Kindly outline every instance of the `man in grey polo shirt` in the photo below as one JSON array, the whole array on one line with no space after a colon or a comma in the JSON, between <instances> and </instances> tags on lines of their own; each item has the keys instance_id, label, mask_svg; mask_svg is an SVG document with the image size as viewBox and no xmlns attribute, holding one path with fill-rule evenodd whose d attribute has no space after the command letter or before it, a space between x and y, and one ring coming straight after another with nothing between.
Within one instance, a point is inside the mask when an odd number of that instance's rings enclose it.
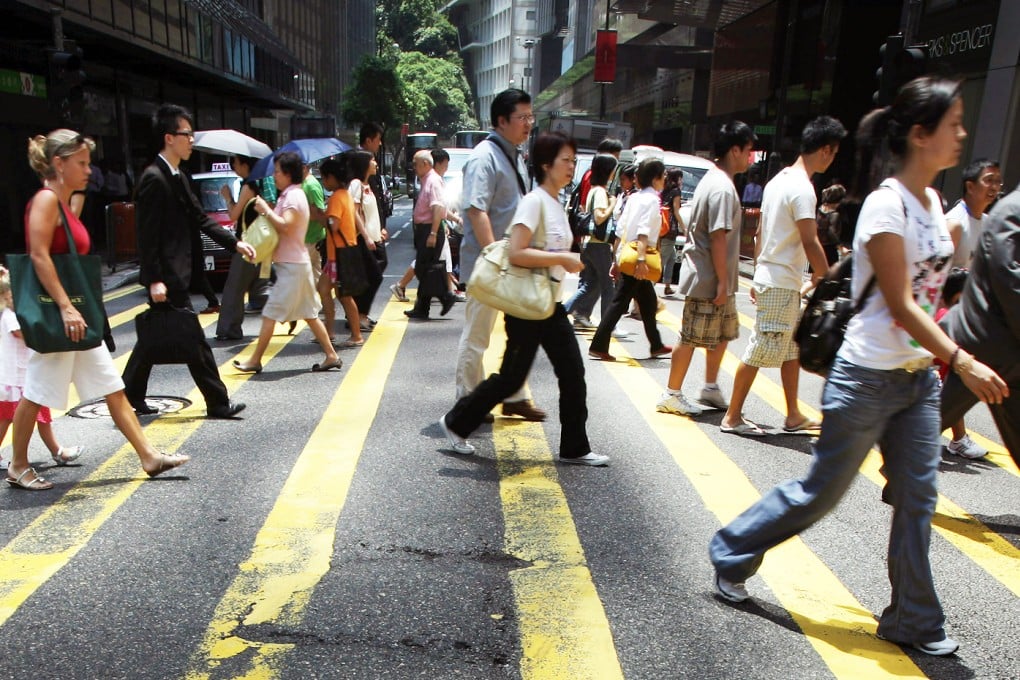
<instances>
[{"instance_id":1,"label":"man in grey polo shirt","mask_svg":"<svg viewBox=\"0 0 1020 680\"><path fill-rule=\"evenodd\" d=\"M493 131L487 139L476 146L463 171L462 212L464 219L464 236L460 250L461 281L469 281L474 264L482 248L505 235L521 198L528 192L528 173L517 148L528 140L534 121L530 95L519 89L508 89L495 96L490 108ZM456 372L456 396L458 400L473 391L484 379L483 356L488 347L498 312L471 297L469 286L465 312L465 326L460 339ZM547 414L530 403L523 387L502 404L502 415L517 415L529 420L542 421Z\"/></svg>"}]
</instances>

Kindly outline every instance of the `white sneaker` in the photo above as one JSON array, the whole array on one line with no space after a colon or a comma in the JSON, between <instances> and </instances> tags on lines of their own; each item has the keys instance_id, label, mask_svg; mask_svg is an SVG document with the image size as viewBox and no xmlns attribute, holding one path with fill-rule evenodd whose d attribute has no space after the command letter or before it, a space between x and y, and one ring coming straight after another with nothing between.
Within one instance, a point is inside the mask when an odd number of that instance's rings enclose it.
<instances>
[{"instance_id":1,"label":"white sneaker","mask_svg":"<svg viewBox=\"0 0 1020 680\"><path fill-rule=\"evenodd\" d=\"M747 600L750 596L743 582L732 582L727 580L716 572L715 581L715 588L717 593L723 598L731 602L738 603Z\"/></svg>"},{"instance_id":2,"label":"white sneaker","mask_svg":"<svg viewBox=\"0 0 1020 680\"><path fill-rule=\"evenodd\" d=\"M702 404L720 410L727 410L729 405L727 401L723 396L720 387L709 388L707 387L702 389L698 401Z\"/></svg>"},{"instance_id":3,"label":"white sneaker","mask_svg":"<svg viewBox=\"0 0 1020 680\"><path fill-rule=\"evenodd\" d=\"M475 447L466 441L465 439L449 429L445 421L445 415L440 419L439 423L450 444L450 449L456 453L463 455L471 455L475 453Z\"/></svg>"},{"instance_id":4,"label":"white sneaker","mask_svg":"<svg viewBox=\"0 0 1020 680\"><path fill-rule=\"evenodd\" d=\"M630 332L620 328L616 328L611 333L612 337L619 338L624 338L629 336Z\"/></svg>"},{"instance_id":5,"label":"white sneaker","mask_svg":"<svg viewBox=\"0 0 1020 680\"><path fill-rule=\"evenodd\" d=\"M958 642L946 636L942 640L928 643L910 642L903 642L891 639L884 636L880 633L876 633L877 638L903 646L911 647L931 656L943 656L952 654L958 650L959 646Z\"/></svg>"},{"instance_id":6,"label":"white sneaker","mask_svg":"<svg viewBox=\"0 0 1020 680\"><path fill-rule=\"evenodd\" d=\"M988 451L972 440L967 434L957 440L952 441L947 447L948 451L953 454L968 459L979 459L987 455Z\"/></svg>"},{"instance_id":7,"label":"white sneaker","mask_svg":"<svg viewBox=\"0 0 1020 680\"><path fill-rule=\"evenodd\" d=\"M560 462L567 464L583 465L588 466L607 466L610 460L608 456L589 452L583 456L570 458L564 457L559 458Z\"/></svg>"},{"instance_id":8,"label":"white sneaker","mask_svg":"<svg viewBox=\"0 0 1020 680\"><path fill-rule=\"evenodd\" d=\"M578 316L573 317L573 328L581 330L594 330L598 327L591 322L590 318L585 316Z\"/></svg>"},{"instance_id":9,"label":"white sneaker","mask_svg":"<svg viewBox=\"0 0 1020 680\"><path fill-rule=\"evenodd\" d=\"M691 416L697 416L703 413L702 409L689 402L682 393L677 395L669 394L665 394L655 407L657 412Z\"/></svg>"},{"instance_id":10,"label":"white sneaker","mask_svg":"<svg viewBox=\"0 0 1020 680\"><path fill-rule=\"evenodd\" d=\"M392 284L389 288L394 297L398 301L403 302L407 302L410 300L406 295L406 290L398 284Z\"/></svg>"}]
</instances>

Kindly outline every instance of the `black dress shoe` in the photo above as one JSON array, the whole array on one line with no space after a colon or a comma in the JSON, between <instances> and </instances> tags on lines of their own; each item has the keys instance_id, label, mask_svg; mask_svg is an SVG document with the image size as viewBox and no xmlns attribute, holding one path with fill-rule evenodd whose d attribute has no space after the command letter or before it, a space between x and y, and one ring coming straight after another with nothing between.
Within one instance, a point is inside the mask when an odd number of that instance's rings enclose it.
<instances>
[{"instance_id":1,"label":"black dress shoe","mask_svg":"<svg viewBox=\"0 0 1020 680\"><path fill-rule=\"evenodd\" d=\"M146 403L144 402L140 404L132 404L132 407L137 415L152 415L157 413L160 411L156 408L151 407Z\"/></svg>"},{"instance_id":2,"label":"black dress shoe","mask_svg":"<svg viewBox=\"0 0 1020 680\"><path fill-rule=\"evenodd\" d=\"M215 340L220 341L225 341L240 340L244 337L239 335L236 336L232 335L218 334L215 336Z\"/></svg>"},{"instance_id":3,"label":"black dress shoe","mask_svg":"<svg viewBox=\"0 0 1020 680\"><path fill-rule=\"evenodd\" d=\"M418 312L414 310L407 310L403 312L407 318L412 319L425 320L429 320L429 314L425 313Z\"/></svg>"},{"instance_id":4,"label":"black dress shoe","mask_svg":"<svg viewBox=\"0 0 1020 680\"><path fill-rule=\"evenodd\" d=\"M448 312L452 309L456 301L456 297L450 292L448 292L441 298L441 316L446 316Z\"/></svg>"},{"instance_id":5,"label":"black dress shoe","mask_svg":"<svg viewBox=\"0 0 1020 680\"><path fill-rule=\"evenodd\" d=\"M245 409L246 404L239 402L229 402L224 406L209 408L207 410L207 418L228 419L234 418L239 413Z\"/></svg>"}]
</instances>

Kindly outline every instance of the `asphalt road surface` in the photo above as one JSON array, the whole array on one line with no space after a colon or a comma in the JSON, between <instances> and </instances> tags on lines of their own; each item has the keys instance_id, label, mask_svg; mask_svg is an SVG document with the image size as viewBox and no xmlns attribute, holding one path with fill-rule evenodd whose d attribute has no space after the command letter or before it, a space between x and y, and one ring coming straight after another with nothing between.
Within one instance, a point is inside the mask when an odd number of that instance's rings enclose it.
<instances>
[{"instance_id":1,"label":"asphalt road surface","mask_svg":"<svg viewBox=\"0 0 1020 680\"><path fill-rule=\"evenodd\" d=\"M613 342L614 364L586 361L590 437L596 449L613 457L608 469L556 465L557 385L548 361L540 354L528 382L535 401L554 416L542 425L499 417L470 438L479 451L469 458L448 452L436 421L453 402L453 374L464 305L430 322L408 322L387 291L412 258L407 200L391 220L390 268L372 314L380 321L362 348L343 351L342 372L310 373L322 356L303 323L292 337L279 325L260 375L240 375L229 361L248 356L260 319L248 316L244 341L211 343L232 397L249 405L236 421L205 420L202 401L183 366L155 368L149 394L190 399L193 405L142 419L148 436L161 447L194 457L180 472L149 481L101 406L54 413L59 441L89 447L76 465L54 469L40 440L32 440L32 460L57 486L46 494L0 489L0 678L365 678L670 679L927 677L953 679L1018 679L1017 627L1020 622L1020 478L982 405L966 417L974 437L993 450L986 460L972 462L944 454L931 558L950 633L962 644L958 655L937 659L875 639L876 616L890 600L885 554L891 509L880 501L879 459L873 454L840 506L815 527L768 554L760 575L747 583L753 600L733 606L714 597L706 547L713 532L777 482L803 474L810 462L810 436L782 434L783 402L776 369L759 373L745 415L770 431L757 441L719 432L719 411L692 420L653 412L668 373L669 359L650 359L639 321L623 320L630 337ZM128 285L107 298L122 366L134 341L133 317L145 302L140 288ZM754 313L744 281L738 299L744 326L720 378L726 395ZM669 343L679 325L682 301L669 299L658 320ZM822 381L805 373L800 393L808 413L816 416ZM694 397L703 380L704 358L697 354L686 389ZM502 339L499 327L487 360L497 366ZM210 338L215 316L202 316Z\"/></svg>"}]
</instances>

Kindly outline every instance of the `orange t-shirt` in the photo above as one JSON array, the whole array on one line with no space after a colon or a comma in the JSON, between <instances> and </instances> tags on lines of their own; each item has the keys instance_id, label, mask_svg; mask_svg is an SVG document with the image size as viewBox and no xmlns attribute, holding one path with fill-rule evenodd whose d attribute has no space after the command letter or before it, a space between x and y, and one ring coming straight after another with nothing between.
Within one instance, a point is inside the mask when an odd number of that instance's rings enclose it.
<instances>
[{"instance_id":1,"label":"orange t-shirt","mask_svg":"<svg viewBox=\"0 0 1020 680\"><path fill-rule=\"evenodd\" d=\"M352 197L346 189L338 189L332 193L328 202L326 212L327 219L330 223L327 235L327 261L335 261L335 248L343 248L345 239L348 246L356 245L357 232L354 212L355 208Z\"/></svg>"}]
</instances>

